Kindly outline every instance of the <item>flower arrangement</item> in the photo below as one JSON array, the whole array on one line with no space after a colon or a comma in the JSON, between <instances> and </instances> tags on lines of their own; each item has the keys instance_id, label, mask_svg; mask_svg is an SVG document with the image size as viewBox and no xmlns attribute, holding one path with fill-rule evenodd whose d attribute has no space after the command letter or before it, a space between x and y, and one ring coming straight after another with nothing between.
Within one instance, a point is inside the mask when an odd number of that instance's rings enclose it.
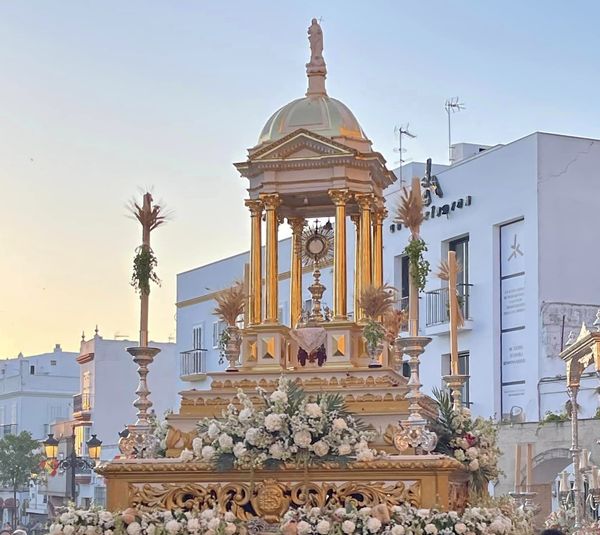
<instances>
[{"instance_id":1,"label":"flower arrangement","mask_svg":"<svg viewBox=\"0 0 600 535\"><path fill-rule=\"evenodd\" d=\"M390 311L394 302L394 288L387 285L376 286L370 285L363 289L360 295L359 304L364 313L367 320L363 330L363 335L370 352L375 353L378 347L382 342L386 335L386 329L380 320L384 315Z\"/></svg>"},{"instance_id":2,"label":"flower arrangement","mask_svg":"<svg viewBox=\"0 0 600 535\"><path fill-rule=\"evenodd\" d=\"M348 502L345 507L325 509L310 507L288 511L282 520L280 532L284 535L441 535L481 535L486 534L509 535L531 535L533 532L530 515L514 507L508 512L499 507L470 507L460 514L454 511L442 512L432 509L418 509L410 505L390 506L382 504L371 507L358 507Z\"/></svg>"},{"instance_id":3,"label":"flower arrangement","mask_svg":"<svg viewBox=\"0 0 600 535\"><path fill-rule=\"evenodd\" d=\"M207 509L201 512L195 511L161 511L143 512L136 509L130 508L122 512L112 513L105 510L94 508L86 510L69 507L59 513L50 526L48 531L49 535L205 535L247 535L246 527L230 512L220 513L214 509Z\"/></svg>"},{"instance_id":4,"label":"flower arrangement","mask_svg":"<svg viewBox=\"0 0 600 535\"><path fill-rule=\"evenodd\" d=\"M172 411L169 410L165 412L165 417L161 421L153 410L148 417L151 428L151 432L153 436L155 444L154 450L151 456L160 458L165 457L167 448L166 439L170 426L166 418Z\"/></svg>"},{"instance_id":5,"label":"flower arrangement","mask_svg":"<svg viewBox=\"0 0 600 535\"><path fill-rule=\"evenodd\" d=\"M439 418L432 425L432 429L438 436L437 452L456 458L469 470L471 479L471 489L476 493L480 493L486 489L489 482L497 479L501 473L498 467L498 463L501 452L497 445L497 426L492 420L479 417L473 419L468 409L464 408L459 411L454 410L452 400L448 392L434 389L433 394L438 406Z\"/></svg>"},{"instance_id":6,"label":"flower arrangement","mask_svg":"<svg viewBox=\"0 0 600 535\"><path fill-rule=\"evenodd\" d=\"M575 510L571 507L565 507L561 505L561 506L558 510L551 512L544 522L544 527L547 529L557 529L561 531L566 535L570 535L573 531L575 520Z\"/></svg>"},{"instance_id":7,"label":"flower arrangement","mask_svg":"<svg viewBox=\"0 0 600 535\"><path fill-rule=\"evenodd\" d=\"M372 460L378 454L369 448L368 442L374 438L374 433L368 431L365 424L347 411L342 397L338 394L327 393L318 395L313 402L302 389L283 376L276 390L271 395L261 388L255 389L265 406L257 409L249 397L240 390L237 395L240 408L231 403L220 419L205 418L198 423L199 436L193 440L193 452L195 457L215 464L217 469L224 470L234 467L242 469L254 469L276 467L284 463L311 464L332 461L346 463L353 457L359 460Z\"/></svg>"}]
</instances>

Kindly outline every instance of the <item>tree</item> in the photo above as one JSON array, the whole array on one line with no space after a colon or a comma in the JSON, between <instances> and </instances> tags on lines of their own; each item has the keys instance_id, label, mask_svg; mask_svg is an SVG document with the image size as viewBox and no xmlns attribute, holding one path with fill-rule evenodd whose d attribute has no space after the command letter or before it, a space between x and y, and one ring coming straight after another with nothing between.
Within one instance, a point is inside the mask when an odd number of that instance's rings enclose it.
<instances>
[{"instance_id":1,"label":"tree","mask_svg":"<svg viewBox=\"0 0 600 535\"><path fill-rule=\"evenodd\" d=\"M41 456L38 451L40 446L38 442L34 440L29 432L24 431L17 435L8 435L0 440L0 483L12 489L15 507L13 518L13 523L16 523L17 512L16 508L17 500L17 490L28 484L32 474L38 472Z\"/></svg>"}]
</instances>

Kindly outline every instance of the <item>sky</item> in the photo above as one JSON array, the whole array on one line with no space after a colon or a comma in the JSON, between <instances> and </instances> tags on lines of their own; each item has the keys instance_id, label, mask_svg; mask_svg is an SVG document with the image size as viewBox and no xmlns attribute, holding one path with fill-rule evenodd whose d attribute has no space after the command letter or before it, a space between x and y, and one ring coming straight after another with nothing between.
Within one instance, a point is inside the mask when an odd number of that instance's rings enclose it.
<instances>
[{"instance_id":1,"label":"sky","mask_svg":"<svg viewBox=\"0 0 600 535\"><path fill-rule=\"evenodd\" d=\"M249 247L249 216L243 204L245 185L231 163L243 160L272 112L306 91L305 67L309 54L306 30L312 17L322 18L328 94L349 105L374 145L395 169L398 159L393 127L408 124L417 138L406 142L405 160L447 162L447 120L443 105L448 97L459 96L467 108L453 117L453 140L493 145L509 142L537 130L600 138L598 1L511 0L335 1L74 0L0 0L0 321L0 358L51 351L56 343L77 352L82 331L90 338L97 324L101 336L137 338L139 301L129 283L133 254L141 239L139 226L126 216L126 202L148 187L173 213L171 220L152 235L162 285L151 292L150 338L165 341L175 333L176 274L242 251Z\"/></svg>"}]
</instances>

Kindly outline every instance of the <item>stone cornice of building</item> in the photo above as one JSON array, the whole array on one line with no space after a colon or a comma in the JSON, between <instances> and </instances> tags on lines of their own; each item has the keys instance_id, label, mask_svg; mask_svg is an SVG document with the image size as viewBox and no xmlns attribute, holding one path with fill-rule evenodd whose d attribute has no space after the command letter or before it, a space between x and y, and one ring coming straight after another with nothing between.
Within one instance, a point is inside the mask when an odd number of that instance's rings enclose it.
<instances>
[{"instance_id":1,"label":"stone cornice of building","mask_svg":"<svg viewBox=\"0 0 600 535\"><path fill-rule=\"evenodd\" d=\"M186 300L180 301L175 304L177 308L182 308L193 305L208 301L214 300L223 290L213 292L192 298ZM279 282L290 278L290 271L279 273L278 278ZM302 269L304 274L311 273L313 269L312 266L307 266ZM328 268L333 266L333 262L330 262L319 267L322 269Z\"/></svg>"},{"instance_id":2,"label":"stone cornice of building","mask_svg":"<svg viewBox=\"0 0 600 535\"><path fill-rule=\"evenodd\" d=\"M94 360L95 353L91 352L91 353L82 354L77 357L76 359L77 363L82 364L88 363Z\"/></svg>"},{"instance_id":3,"label":"stone cornice of building","mask_svg":"<svg viewBox=\"0 0 600 535\"><path fill-rule=\"evenodd\" d=\"M0 393L0 400L18 396L45 397L62 397L70 399L77 393L75 392L69 392L47 391L18 390L13 390L9 392L4 392Z\"/></svg>"}]
</instances>

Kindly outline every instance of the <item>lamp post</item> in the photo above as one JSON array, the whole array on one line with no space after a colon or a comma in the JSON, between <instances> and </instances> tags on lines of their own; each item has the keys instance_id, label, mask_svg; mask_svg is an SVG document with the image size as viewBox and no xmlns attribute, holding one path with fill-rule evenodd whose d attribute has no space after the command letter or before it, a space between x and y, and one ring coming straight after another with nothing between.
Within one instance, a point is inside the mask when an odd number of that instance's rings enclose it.
<instances>
[{"instance_id":1,"label":"lamp post","mask_svg":"<svg viewBox=\"0 0 600 535\"><path fill-rule=\"evenodd\" d=\"M70 451L66 457L59 460L57 459L58 453L59 440L56 439L53 434L49 434L47 439L42 442L46 458L58 460L57 468L63 472L70 471L71 493L72 500L76 505L76 469L93 469L100 458L102 443L94 433L86 443L88 450L89 457L81 457L76 454L75 449L75 435L73 434L69 439L71 443Z\"/></svg>"}]
</instances>

